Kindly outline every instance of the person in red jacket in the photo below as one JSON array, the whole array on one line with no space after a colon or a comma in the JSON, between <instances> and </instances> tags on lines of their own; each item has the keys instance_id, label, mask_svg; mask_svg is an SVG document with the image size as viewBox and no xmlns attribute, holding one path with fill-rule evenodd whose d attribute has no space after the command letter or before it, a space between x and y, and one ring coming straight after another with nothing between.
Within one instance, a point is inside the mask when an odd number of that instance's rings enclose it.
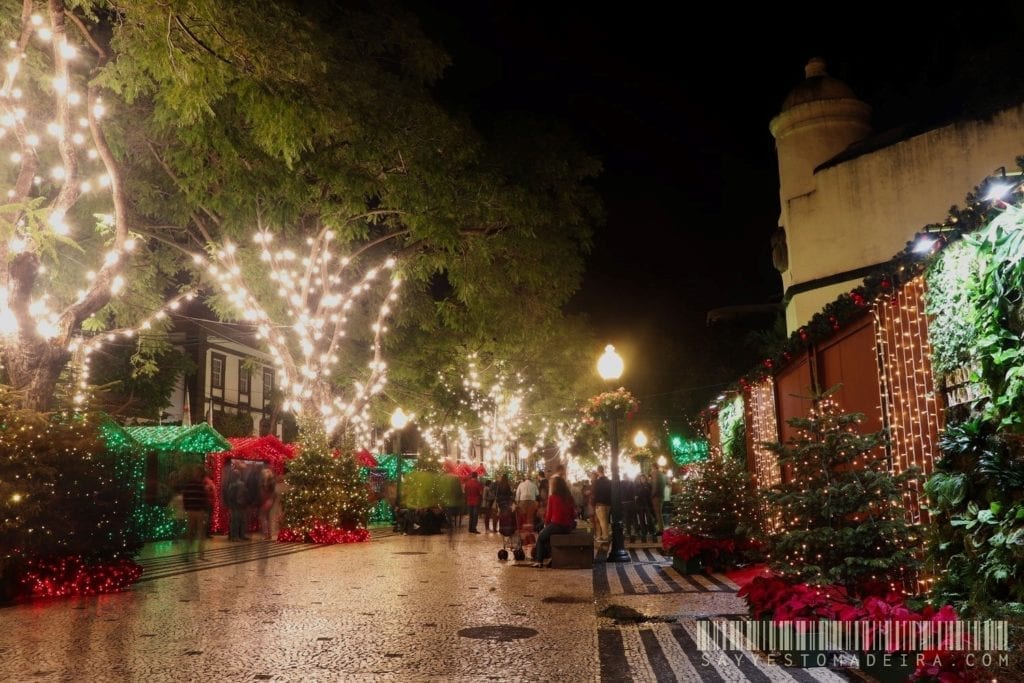
<instances>
[{"instance_id":1,"label":"person in red jacket","mask_svg":"<svg viewBox=\"0 0 1024 683\"><path fill-rule=\"evenodd\" d=\"M469 510L469 533L476 534L480 533L477 529L477 525L482 495L482 488L478 478L478 473L473 471L465 484L464 489L466 504Z\"/></svg>"},{"instance_id":2,"label":"person in red jacket","mask_svg":"<svg viewBox=\"0 0 1024 683\"><path fill-rule=\"evenodd\" d=\"M548 498L545 516L545 526L538 536L536 561L532 566L537 567L544 566L550 555L550 536L557 534L569 534L575 526L576 508L573 497L568 485L563 477L554 477L551 482L552 487Z\"/></svg>"}]
</instances>

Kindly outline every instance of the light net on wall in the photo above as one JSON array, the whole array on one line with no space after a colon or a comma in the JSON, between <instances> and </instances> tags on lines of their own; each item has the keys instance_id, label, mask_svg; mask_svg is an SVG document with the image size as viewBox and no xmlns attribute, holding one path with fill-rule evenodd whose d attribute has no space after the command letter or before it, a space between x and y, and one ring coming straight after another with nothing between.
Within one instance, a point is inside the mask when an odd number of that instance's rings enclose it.
<instances>
[{"instance_id":1,"label":"light net on wall","mask_svg":"<svg viewBox=\"0 0 1024 683\"><path fill-rule=\"evenodd\" d=\"M779 464L777 455L764 446L764 442L779 442L779 436L776 415L775 390L773 378L769 377L749 387L749 405L751 420L751 448L754 455L755 481L757 487L763 489L776 485L781 481Z\"/></svg>"},{"instance_id":2,"label":"light net on wall","mask_svg":"<svg viewBox=\"0 0 1024 683\"><path fill-rule=\"evenodd\" d=\"M930 347L924 297L926 284L920 275L903 286L890 297L878 300L873 306L876 340L879 356L883 409L890 434L893 472L897 474L914 465L926 476L931 475L938 450L938 435L944 424L943 407L939 399L930 362ZM919 483L912 483L904 496L909 518L913 524L928 520L921 506L925 501Z\"/></svg>"}]
</instances>

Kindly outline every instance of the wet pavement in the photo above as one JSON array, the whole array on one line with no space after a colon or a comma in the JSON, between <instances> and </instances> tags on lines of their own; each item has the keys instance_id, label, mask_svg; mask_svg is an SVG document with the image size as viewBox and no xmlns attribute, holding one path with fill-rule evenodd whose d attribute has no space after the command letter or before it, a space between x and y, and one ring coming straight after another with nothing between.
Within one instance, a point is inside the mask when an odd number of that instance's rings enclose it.
<instances>
[{"instance_id":1,"label":"wet pavement","mask_svg":"<svg viewBox=\"0 0 1024 683\"><path fill-rule=\"evenodd\" d=\"M631 549L634 563L614 565L595 564L594 570L531 569L526 563L498 562L499 534L467 535L464 529L453 537L380 535L370 543L336 546L309 546L257 541L230 543L219 538L208 546L206 562L187 562L180 546L168 543L147 547L143 580L127 593L91 598L41 601L0 609L0 680L23 681L644 681L819 681L848 680L827 669L789 669L764 663L754 656L734 664L698 651L695 638L709 616L744 613L734 585L724 577L685 577L675 573L655 549ZM625 614L643 615L642 620L618 618Z\"/></svg>"}]
</instances>

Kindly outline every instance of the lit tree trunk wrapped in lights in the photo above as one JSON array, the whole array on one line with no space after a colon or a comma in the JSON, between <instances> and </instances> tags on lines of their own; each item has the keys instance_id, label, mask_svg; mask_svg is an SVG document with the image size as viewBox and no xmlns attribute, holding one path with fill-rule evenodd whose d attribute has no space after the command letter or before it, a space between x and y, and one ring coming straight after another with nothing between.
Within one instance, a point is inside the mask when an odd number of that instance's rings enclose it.
<instances>
[{"instance_id":1,"label":"lit tree trunk wrapped in lights","mask_svg":"<svg viewBox=\"0 0 1024 683\"><path fill-rule=\"evenodd\" d=\"M902 498L907 483L919 476L914 469L892 476L885 455L881 433L860 434L855 428L864 416L845 412L827 395L816 397L809 416L788 421L800 431L785 444L772 444L783 472L789 473L784 482L773 487L768 496L779 512L780 530L771 538L770 559L775 570L787 577L815 584L841 584L856 594L883 594L889 589L899 590L917 567L916 553L921 541L919 530L906 522Z\"/></svg>"},{"instance_id":2,"label":"lit tree trunk wrapped in lights","mask_svg":"<svg viewBox=\"0 0 1024 683\"><path fill-rule=\"evenodd\" d=\"M335 382L342 362L353 376L359 360L353 360L360 341L348 343L348 355L342 351L350 316L361 314L365 296L382 273L394 271L396 260L388 257L380 267L365 269L348 279L344 276L356 268L349 256L338 257L330 247L335 234L326 226L308 240L309 254L301 258L291 249L274 247L274 234L261 227L254 236L263 267L246 261L236 245L229 241L210 248L211 255L194 254L194 259L216 283L236 316L257 326L257 336L265 342L282 374L278 384L285 395L284 408L304 418L303 423L331 435L339 428L353 428L369 434L368 407L372 398L382 390L386 381L386 366L382 354L382 340L402 278L394 274L370 326L370 360L364 381L345 380L351 393L344 397ZM259 274L247 279L242 273Z\"/></svg>"},{"instance_id":3,"label":"lit tree trunk wrapped in lights","mask_svg":"<svg viewBox=\"0 0 1024 683\"><path fill-rule=\"evenodd\" d=\"M129 231L128 206L121 171L99 122L106 111L95 80L87 82L88 69L72 69L81 52L94 54L93 69L98 71L107 61L110 54L93 39L84 21L66 11L63 0L48 0L46 14L36 14L33 0L23 1L19 36L10 42L6 74L0 94L0 148L14 166L8 177L5 206L0 209L0 352L8 382L17 390L24 408L47 411L53 403L58 377L81 343L82 323L103 309L126 285L126 256L137 244ZM92 193L99 189L110 191L110 203L97 200ZM41 59L29 55L33 48L46 55ZM70 282L81 276L81 289Z\"/></svg>"}]
</instances>

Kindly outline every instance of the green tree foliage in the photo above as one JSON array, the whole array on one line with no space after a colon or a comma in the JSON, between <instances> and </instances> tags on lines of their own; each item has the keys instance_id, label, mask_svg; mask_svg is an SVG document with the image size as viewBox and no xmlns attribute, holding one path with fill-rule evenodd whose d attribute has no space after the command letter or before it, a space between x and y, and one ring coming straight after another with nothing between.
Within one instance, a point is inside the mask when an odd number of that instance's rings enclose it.
<instances>
[{"instance_id":1,"label":"green tree foliage","mask_svg":"<svg viewBox=\"0 0 1024 683\"><path fill-rule=\"evenodd\" d=\"M284 495L285 527L307 536L318 522L344 529L364 528L371 508L366 484L361 478L358 465L353 457L333 451L323 429L311 421L305 420L300 426L299 455L289 463L286 480L291 488Z\"/></svg>"},{"instance_id":2,"label":"green tree foliage","mask_svg":"<svg viewBox=\"0 0 1024 683\"><path fill-rule=\"evenodd\" d=\"M769 503L778 516L778 530L770 539L770 558L773 568L782 575L815 584L841 584L856 594L882 586L902 587L917 565L915 555L920 545L920 531L906 522L902 494L909 482L919 476L912 469L894 476L889 472L880 433L860 434L857 427L864 417L857 413L843 413L835 402L825 396L817 396L809 417L791 419L788 423L799 430L789 441L770 445L779 457L780 467L791 475L769 493Z\"/></svg>"},{"instance_id":3,"label":"green tree foliage","mask_svg":"<svg viewBox=\"0 0 1024 683\"><path fill-rule=\"evenodd\" d=\"M90 380L100 388L94 401L94 407L113 416L133 416L155 421L159 419L161 413L170 403L170 396L180 378L194 369L194 365L184 353L165 344L161 344L158 350L145 349L141 352L136 344L126 339L123 343L105 345L91 356Z\"/></svg>"}]
</instances>

